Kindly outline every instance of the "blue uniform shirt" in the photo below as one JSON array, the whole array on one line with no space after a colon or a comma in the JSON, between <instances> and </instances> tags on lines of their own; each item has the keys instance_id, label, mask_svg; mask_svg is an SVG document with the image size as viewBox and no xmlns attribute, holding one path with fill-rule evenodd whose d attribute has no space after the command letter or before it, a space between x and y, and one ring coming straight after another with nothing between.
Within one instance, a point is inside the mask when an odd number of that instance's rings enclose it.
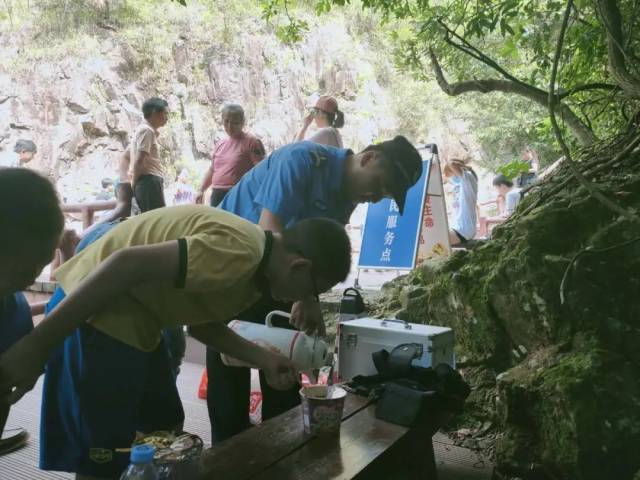
<instances>
[{"instance_id":1,"label":"blue uniform shirt","mask_svg":"<svg viewBox=\"0 0 640 480\"><path fill-rule=\"evenodd\" d=\"M28 302L22 292L18 292L0 299L0 353L4 352L15 343L30 332L33 328L31 312Z\"/></svg>"},{"instance_id":2,"label":"blue uniform shirt","mask_svg":"<svg viewBox=\"0 0 640 480\"><path fill-rule=\"evenodd\" d=\"M107 233L113 228L120 223L120 220L116 220L111 222L97 224L92 227L85 233L83 238L81 239L76 248L75 253L78 254L88 246L98 240Z\"/></svg>"},{"instance_id":3,"label":"blue uniform shirt","mask_svg":"<svg viewBox=\"0 0 640 480\"><path fill-rule=\"evenodd\" d=\"M329 218L346 225L355 206L345 198L342 188L343 171L346 159L352 151L306 141L290 144L278 149L244 175L238 184L228 192L219 207L226 211L233 213L254 223L258 223L262 209L266 208L280 218L286 228L303 219L318 217Z\"/></svg>"}]
</instances>

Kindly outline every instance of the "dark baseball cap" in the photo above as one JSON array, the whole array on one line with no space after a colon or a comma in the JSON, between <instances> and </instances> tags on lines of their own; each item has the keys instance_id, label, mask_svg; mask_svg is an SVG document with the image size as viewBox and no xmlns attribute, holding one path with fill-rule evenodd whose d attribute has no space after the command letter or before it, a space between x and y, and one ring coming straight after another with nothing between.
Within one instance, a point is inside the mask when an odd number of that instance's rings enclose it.
<instances>
[{"instance_id":1,"label":"dark baseball cap","mask_svg":"<svg viewBox=\"0 0 640 480\"><path fill-rule=\"evenodd\" d=\"M422 157L416 149L404 136L399 135L391 140L385 141L375 146L376 149L382 151L390 169L391 175L387 183L393 198L399 208L400 215L403 214L407 191L418 181L422 174Z\"/></svg>"}]
</instances>

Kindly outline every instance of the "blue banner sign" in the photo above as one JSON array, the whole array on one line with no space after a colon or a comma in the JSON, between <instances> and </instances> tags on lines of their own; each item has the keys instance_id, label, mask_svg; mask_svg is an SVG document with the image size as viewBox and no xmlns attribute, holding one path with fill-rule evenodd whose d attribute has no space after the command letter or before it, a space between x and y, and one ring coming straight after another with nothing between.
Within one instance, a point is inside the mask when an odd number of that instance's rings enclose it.
<instances>
[{"instance_id":1,"label":"blue banner sign","mask_svg":"<svg viewBox=\"0 0 640 480\"><path fill-rule=\"evenodd\" d=\"M392 199L386 199L374 204L369 204L364 229L358 266L362 268L399 269L411 269L415 266L416 255L422 223L422 216L431 164L431 160L424 160L423 165L422 175L416 184L408 191L405 204L404 215L400 215L397 204Z\"/></svg>"}]
</instances>

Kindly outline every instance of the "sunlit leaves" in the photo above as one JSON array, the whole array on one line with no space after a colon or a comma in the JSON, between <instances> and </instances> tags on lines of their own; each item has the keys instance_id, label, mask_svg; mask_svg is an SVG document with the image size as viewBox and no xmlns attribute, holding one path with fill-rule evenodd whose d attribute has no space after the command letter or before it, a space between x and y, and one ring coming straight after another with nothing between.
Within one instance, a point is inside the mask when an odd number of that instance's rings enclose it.
<instances>
[{"instance_id":1,"label":"sunlit leaves","mask_svg":"<svg viewBox=\"0 0 640 480\"><path fill-rule=\"evenodd\" d=\"M530 166L528 162L521 160L514 160L500 166L496 169L497 173L504 175L507 178L511 180L515 179L518 175L529 172Z\"/></svg>"},{"instance_id":2,"label":"sunlit leaves","mask_svg":"<svg viewBox=\"0 0 640 480\"><path fill-rule=\"evenodd\" d=\"M513 76L535 87L547 91L554 49L566 0L360 0L363 10L377 12L383 19L382 27L393 41L395 64L421 78L430 76L428 55L429 49L433 50L451 82L482 78L501 78L500 73L469 55L468 51L457 47L463 40L489 57ZM604 31L594 9L593 2L586 0L577 0L566 36L559 67L558 87L565 91L587 83L611 82L607 67L607 52ZM619 126L623 118L613 108L603 108L603 102L615 103L615 94L595 96L590 90L563 100L587 120L593 115L592 123L598 134L606 135L613 124ZM265 0L268 13L265 18L278 19L276 33L285 42L298 41L304 36L306 25L285 11L287 3L282 0ZM325 14L334 8L347 4L350 0L319 0L309 3L317 14ZM633 48L640 49L640 38L637 20L632 20L627 27L627 43ZM637 6L635 0L618 0L620 10L627 19L638 18L633 13ZM460 39L453 38L447 30L458 35Z\"/></svg>"},{"instance_id":3,"label":"sunlit leaves","mask_svg":"<svg viewBox=\"0 0 640 480\"><path fill-rule=\"evenodd\" d=\"M295 16L290 13L290 8L293 8L292 2L285 0L266 0L261 3L263 18L269 23L274 25L274 30L276 35L281 42L287 44L294 44L300 42L309 29L308 22ZM332 3L328 0L323 0L317 4L318 13L324 13L330 10Z\"/></svg>"},{"instance_id":4,"label":"sunlit leaves","mask_svg":"<svg viewBox=\"0 0 640 480\"><path fill-rule=\"evenodd\" d=\"M304 34L308 31L308 23L303 20L294 20L283 25L277 26L275 30L275 34L281 42L288 44L294 44L300 42L303 38Z\"/></svg>"}]
</instances>

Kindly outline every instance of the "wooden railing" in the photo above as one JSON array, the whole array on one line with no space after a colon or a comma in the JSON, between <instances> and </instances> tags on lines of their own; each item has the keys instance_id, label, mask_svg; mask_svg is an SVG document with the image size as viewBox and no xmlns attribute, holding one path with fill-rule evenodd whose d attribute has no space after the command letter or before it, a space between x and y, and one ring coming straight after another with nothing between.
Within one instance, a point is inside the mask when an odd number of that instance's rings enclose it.
<instances>
[{"instance_id":1,"label":"wooden railing","mask_svg":"<svg viewBox=\"0 0 640 480\"><path fill-rule=\"evenodd\" d=\"M496 225L503 223L507 218L492 217L488 217L484 216L482 211L480 207L485 207L489 205L493 205L495 209L498 209L498 200L494 199L486 202L481 203L477 206L478 218L478 234L476 238L487 238L490 233L492 228Z\"/></svg>"},{"instance_id":2,"label":"wooden railing","mask_svg":"<svg viewBox=\"0 0 640 480\"><path fill-rule=\"evenodd\" d=\"M62 204L61 209L66 216L71 216L75 221L82 220L82 231L86 230L93 224L95 212L102 211L108 211L113 210L116 206L117 202L114 200L110 201L95 201L86 203L70 204ZM55 281L55 277L51 272L61 264L60 251L56 251L54 259L50 265L51 271L48 281ZM80 213L81 218L77 219L72 215L68 214Z\"/></svg>"},{"instance_id":3,"label":"wooden railing","mask_svg":"<svg viewBox=\"0 0 640 480\"><path fill-rule=\"evenodd\" d=\"M44 314L45 310L45 308L48 302L46 301L41 301L39 302L32 303L28 306L30 306L32 317L35 316Z\"/></svg>"},{"instance_id":4,"label":"wooden railing","mask_svg":"<svg viewBox=\"0 0 640 480\"><path fill-rule=\"evenodd\" d=\"M116 200L110 201L96 201L87 203L73 204L63 204L62 209L63 213L81 213L81 217L83 225L83 230L85 230L93 224L94 213L98 211L106 211L114 209L116 206Z\"/></svg>"}]
</instances>

